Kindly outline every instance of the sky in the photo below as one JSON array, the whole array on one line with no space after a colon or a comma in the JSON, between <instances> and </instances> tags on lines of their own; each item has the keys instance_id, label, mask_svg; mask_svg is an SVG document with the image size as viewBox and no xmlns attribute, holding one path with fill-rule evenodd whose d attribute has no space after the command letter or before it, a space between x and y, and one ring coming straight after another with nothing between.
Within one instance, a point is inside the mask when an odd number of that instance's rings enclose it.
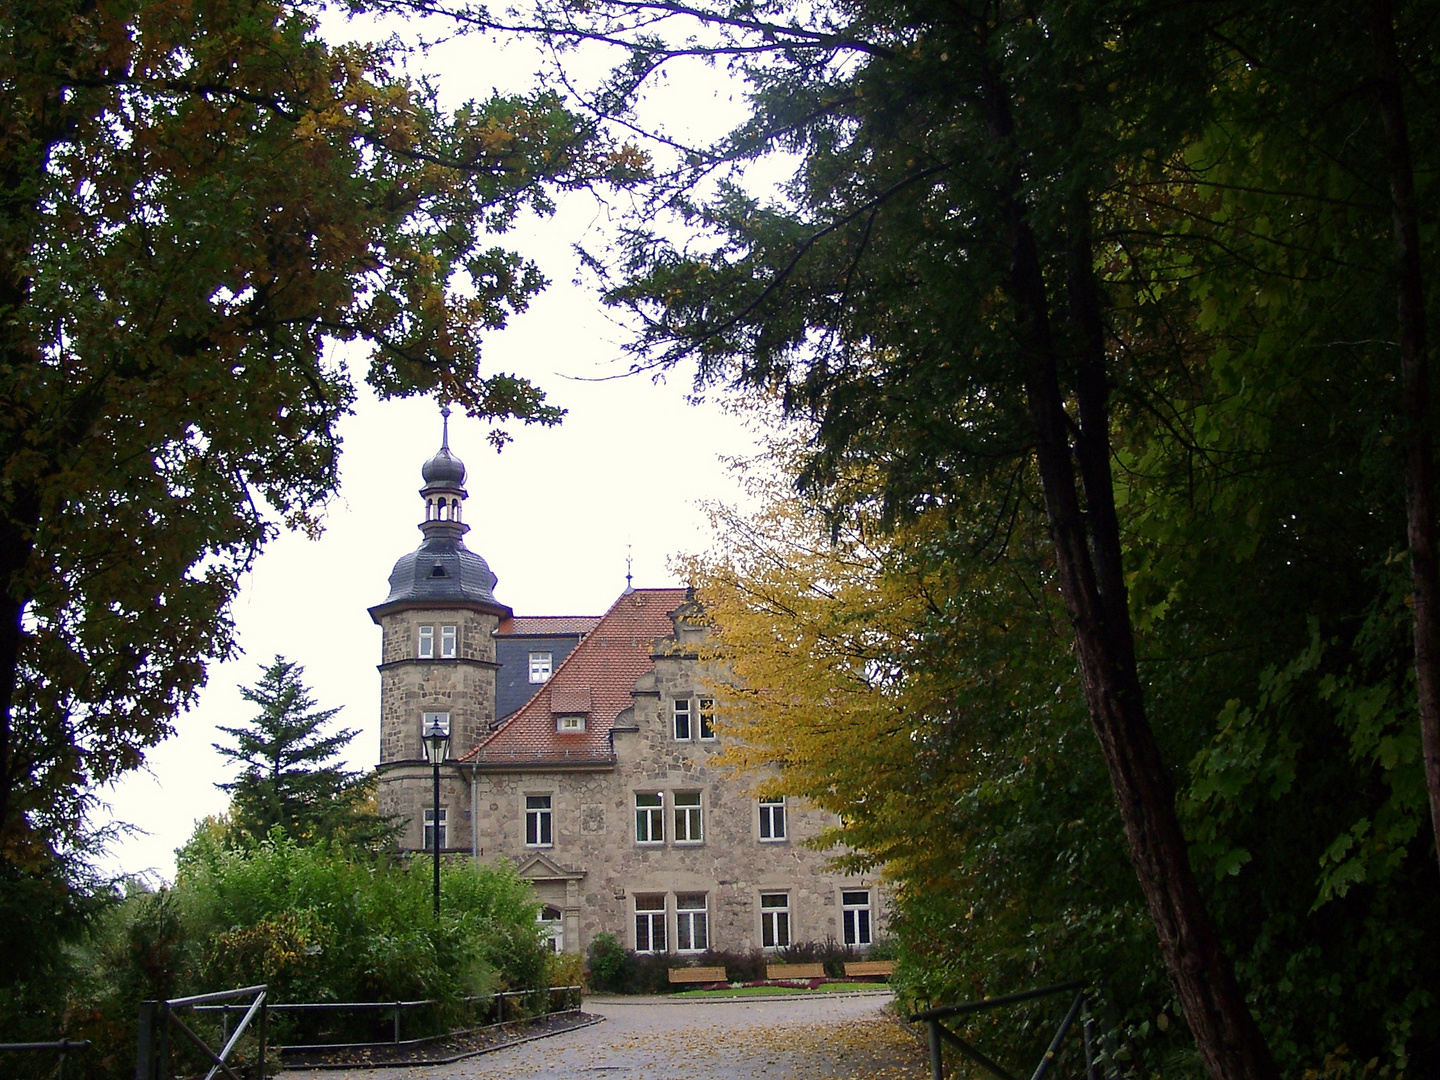
<instances>
[{"instance_id":1,"label":"sky","mask_svg":"<svg viewBox=\"0 0 1440 1080\"><path fill-rule=\"evenodd\" d=\"M705 501L742 502L739 480L725 459L754 453L757 430L713 400L690 403L692 371L677 370L661 383L644 376L619 378L626 332L577 278L573 243L595 243L614 215L588 194L564 197L554 218L524 222L502 240L537 261L552 286L484 346L484 371L513 371L537 382L568 414L560 428L507 426L514 440L498 454L484 439L490 426L456 413L450 420L450 446L467 465L466 546L483 556L498 577L495 596L520 614L602 614L625 587L628 565L638 588L676 584L670 559L711 546ZM343 707L337 722L358 731L347 759L352 768L373 768L378 758L380 633L366 610L384 599L392 564L420 543L420 466L441 444L438 405L429 398L382 402L363 391L354 413L342 423L342 482L319 540L283 534L265 550L244 582L233 610L241 656L212 666L196 707L176 721L176 735L149 753L146 768L99 792L106 817L134 830L112 844L103 868L157 882L174 879L174 854L203 816L224 812L228 797L214 786L234 775L212 744L226 739L215 727L249 720L256 710L239 695L278 654L300 664L319 707ZM437 77L443 98L451 103L528 85L540 59L530 48L468 39L431 50L417 68ZM659 96L651 112L681 135L717 132L735 117L734 90L712 76ZM347 26L330 26L325 36L372 33ZM363 355L349 365L363 373Z\"/></svg>"}]
</instances>

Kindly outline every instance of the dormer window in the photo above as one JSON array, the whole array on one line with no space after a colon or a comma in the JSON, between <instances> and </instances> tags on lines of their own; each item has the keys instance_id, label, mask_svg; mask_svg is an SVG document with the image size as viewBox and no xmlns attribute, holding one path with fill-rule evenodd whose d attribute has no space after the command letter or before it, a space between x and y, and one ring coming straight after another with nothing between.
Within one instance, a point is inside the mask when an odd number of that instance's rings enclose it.
<instances>
[{"instance_id":1,"label":"dormer window","mask_svg":"<svg viewBox=\"0 0 1440 1080\"><path fill-rule=\"evenodd\" d=\"M586 728L584 715L563 715L556 718L556 729L558 733L583 733Z\"/></svg>"},{"instance_id":2,"label":"dormer window","mask_svg":"<svg viewBox=\"0 0 1440 1080\"><path fill-rule=\"evenodd\" d=\"M546 683L550 678L552 673L553 654L549 652L530 652L529 657L529 683L534 684Z\"/></svg>"}]
</instances>

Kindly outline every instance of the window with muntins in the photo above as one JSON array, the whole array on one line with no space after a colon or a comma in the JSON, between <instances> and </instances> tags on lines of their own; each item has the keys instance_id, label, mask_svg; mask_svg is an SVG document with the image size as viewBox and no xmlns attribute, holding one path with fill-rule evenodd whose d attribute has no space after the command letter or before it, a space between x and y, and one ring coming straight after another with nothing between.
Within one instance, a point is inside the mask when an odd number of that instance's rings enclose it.
<instances>
[{"instance_id":1,"label":"window with muntins","mask_svg":"<svg viewBox=\"0 0 1440 1080\"><path fill-rule=\"evenodd\" d=\"M640 953L662 953L666 951L666 928L665 895L635 896L635 950Z\"/></svg>"},{"instance_id":2,"label":"window with muntins","mask_svg":"<svg viewBox=\"0 0 1440 1080\"><path fill-rule=\"evenodd\" d=\"M435 638L434 627L430 625L423 625L418 627L418 637L417 656L421 659L434 659Z\"/></svg>"},{"instance_id":3,"label":"window with muntins","mask_svg":"<svg viewBox=\"0 0 1440 1080\"><path fill-rule=\"evenodd\" d=\"M453 625L441 626L441 641L440 654L441 658L448 659L456 658L458 651L458 627Z\"/></svg>"},{"instance_id":4,"label":"window with muntins","mask_svg":"<svg viewBox=\"0 0 1440 1080\"><path fill-rule=\"evenodd\" d=\"M762 893L760 897L761 919L761 935L762 947L768 949L787 948L791 942L789 899L787 892Z\"/></svg>"},{"instance_id":5,"label":"window with muntins","mask_svg":"<svg viewBox=\"0 0 1440 1080\"><path fill-rule=\"evenodd\" d=\"M716 738L713 725L714 715L714 704L712 698L699 698L698 703L699 739L704 740L712 740Z\"/></svg>"},{"instance_id":6,"label":"window with muntins","mask_svg":"<svg viewBox=\"0 0 1440 1080\"><path fill-rule=\"evenodd\" d=\"M681 844L702 842L703 836L701 792L675 792L672 796L672 803L674 810L674 843Z\"/></svg>"},{"instance_id":7,"label":"window with muntins","mask_svg":"<svg viewBox=\"0 0 1440 1080\"><path fill-rule=\"evenodd\" d=\"M552 795L526 795L525 800L525 812L526 846L535 847L549 847L553 845Z\"/></svg>"},{"instance_id":8,"label":"window with muntins","mask_svg":"<svg viewBox=\"0 0 1440 1080\"><path fill-rule=\"evenodd\" d=\"M786 840L786 830L785 807L783 798L773 799L759 799L759 840L768 842L781 841Z\"/></svg>"},{"instance_id":9,"label":"window with muntins","mask_svg":"<svg viewBox=\"0 0 1440 1080\"><path fill-rule=\"evenodd\" d=\"M434 851L437 840L433 808L424 810L423 843L423 850ZM439 811L438 842L441 851L447 847L447 809L442 807Z\"/></svg>"},{"instance_id":10,"label":"window with muntins","mask_svg":"<svg viewBox=\"0 0 1440 1080\"><path fill-rule=\"evenodd\" d=\"M636 842L643 844L659 844L664 842L663 815L663 799L659 793L635 793Z\"/></svg>"},{"instance_id":11,"label":"window with muntins","mask_svg":"<svg viewBox=\"0 0 1440 1080\"><path fill-rule=\"evenodd\" d=\"M707 896L703 893L697 894L678 894L676 898L676 942L677 952L704 952L708 946Z\"/></svg>"},{"instance_id":12,"label":"window with muntins","mask_svg":"<svg viewBox=\"0 0 1440 1080\"><path fill-rule=\"evenodd\" d=\"M871 942L871 893L867 890L842 892L842 911L844 944L848 946L868 946Z\"/></svg>"},{"instance_id":13,"label":"window with muntins","mask_svg":"<svg viewBox=\"0 0 1440 1080\"><path fill-rule=\"evenodd\" d=\"M675 699L672 704L672 714L674 739L678 741L689 741L692 737L692 727L691 704L690 699Z\"/></svg>"},{"instance_id":14,"label":"window with muntins","mask_svg":"<svg viewBox=\"0 0 1440 1080\"><path fill-rule=\"evenodd\" d=\"M553 653L549 652L530 652L529 657L529 683L538 684L547 682L552 674Z\"/></svg>"}]
</instances>

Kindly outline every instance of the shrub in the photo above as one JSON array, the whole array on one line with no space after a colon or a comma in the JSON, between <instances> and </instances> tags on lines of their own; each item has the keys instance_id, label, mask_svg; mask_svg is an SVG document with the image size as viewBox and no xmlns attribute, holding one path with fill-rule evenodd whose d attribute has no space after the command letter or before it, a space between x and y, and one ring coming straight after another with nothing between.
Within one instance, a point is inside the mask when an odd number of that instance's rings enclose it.
<instances>
[{"instance_id":1,"label":"shrub","mask_svg":"<svg viewBox=\"0 0 1440 1080\"><path fill-rule=\"evenodd\" d=\"M588 950L589 983L592 989L599 992L617 993L630 992L634 981L634 954L629 953L613 934L602 932L593 937Z\"/></svg>"}]
</instances>

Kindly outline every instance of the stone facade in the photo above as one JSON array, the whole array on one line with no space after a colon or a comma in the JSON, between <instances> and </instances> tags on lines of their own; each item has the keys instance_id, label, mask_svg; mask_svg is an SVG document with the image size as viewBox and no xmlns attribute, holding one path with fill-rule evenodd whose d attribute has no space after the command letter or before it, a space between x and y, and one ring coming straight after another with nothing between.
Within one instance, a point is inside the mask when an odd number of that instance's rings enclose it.
<instances>
[{"instance_id":1,"label":"stone facade","mask_svg":"<svg viewBox=\"0 0 1440 1080\"><path fill-rule=\"evenodd\" d=\"M701 634L689 596L681 589L627 590L584 635L530 700L496 727L496 629L510 614L487 590L457 588L454 597L414 595L415 558L398 562L389 599L371 612L382 629L381 808L406 820L400 847L413 852L426 848L422 824L432 804L432 772L418 739L424 712L450 714L453 758L442 767L443 850L511 859L535 886L557 947L582 953L596 933L611 932L632 950L700 953L707 948L740 951L830 939L863 948L881 932L884 898L876 880L842 875L827 868L827 855L804 845L834 819L793 799L761 805L752 789L756 778L738 777L716 760L724 745L710 725L712 710L694 648ZM464 497L446 446L441 497ZM455 627L454 656L440 654L443 627Z\"/></svg>"}]
</instances>

